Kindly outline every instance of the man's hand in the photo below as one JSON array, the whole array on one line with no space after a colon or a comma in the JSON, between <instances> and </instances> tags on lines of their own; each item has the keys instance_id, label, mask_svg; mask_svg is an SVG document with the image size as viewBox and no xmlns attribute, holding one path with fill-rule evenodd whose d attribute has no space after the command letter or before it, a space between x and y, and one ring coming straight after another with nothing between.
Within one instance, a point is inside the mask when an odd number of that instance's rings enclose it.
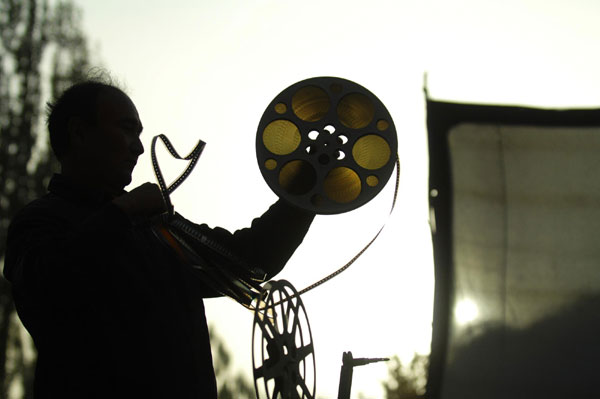
<instances>
[{"instance_id":1,"label":"man's hand","mask_svg":"<svg viewBox=\"0 0 600 399\"><path fill-rule=\"evenodd\" d=\"M115 198L112 202L120 208L135 222L156 216L167 211L166 205L163 198L158 185L146 182L127 193Z\"/></svg>"}]
</instances>

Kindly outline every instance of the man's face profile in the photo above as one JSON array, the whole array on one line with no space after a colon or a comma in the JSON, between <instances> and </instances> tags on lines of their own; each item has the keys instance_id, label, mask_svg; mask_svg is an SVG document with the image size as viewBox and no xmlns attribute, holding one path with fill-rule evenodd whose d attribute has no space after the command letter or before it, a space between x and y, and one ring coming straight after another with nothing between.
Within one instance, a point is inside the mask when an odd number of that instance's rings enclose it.
<instances>
[{"instance_id":1,"label":"man's face profile","mask_svg":"<svg viewBox=\"0 0 600 399\"><path fill-rule=\"evenodd\" d=\"M89 183L98 184L114 193L118 193L131 182L131 174L139 156L144 150L139 137L142 131L142 125L137 111L132 101L124 94L116 90L106 89L99 94L97 101L95 120L90 123L82 123L79 136L74 145L75 158L78 165L89 178L95 180Z\"/></svg>"}]
</instances>

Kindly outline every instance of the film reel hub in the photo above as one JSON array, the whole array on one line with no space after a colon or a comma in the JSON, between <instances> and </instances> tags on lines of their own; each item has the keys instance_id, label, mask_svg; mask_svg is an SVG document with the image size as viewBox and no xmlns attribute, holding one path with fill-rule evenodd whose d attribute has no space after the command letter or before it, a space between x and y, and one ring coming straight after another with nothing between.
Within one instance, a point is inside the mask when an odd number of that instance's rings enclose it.
<instances>
[{"instance_id":1,"label":"film reel hub","mask_svg":"<svg viewBox=\"0 0 600 399\"><path fill-rule=\"evenodd\" d=\"M317 77L298 82L281 92L266 109L259 123L256 141L257 158L260 170L266 182L277 195L302 208L321 214L335 214L352 210L366 203L379 193L392 174L395 165L397 149L396 131L391 116L378 98L365 88L351 81L334 77Z\"/></svg>"}]
</instances>

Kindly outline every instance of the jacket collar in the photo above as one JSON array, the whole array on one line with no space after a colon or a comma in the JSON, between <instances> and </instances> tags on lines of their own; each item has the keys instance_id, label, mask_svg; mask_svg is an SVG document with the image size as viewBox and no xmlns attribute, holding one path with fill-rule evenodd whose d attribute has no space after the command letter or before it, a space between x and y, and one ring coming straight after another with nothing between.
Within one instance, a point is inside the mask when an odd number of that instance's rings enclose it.
<instances>
[{"instance_id":1,"label":"jacket collar","mask_svg":"<svg viewBox=\"0 0 600 399\"><path fill-rule=\"evenodd\" d=\"M61 174L54 174L49 183L48 187L48 191L63 198L78 202L82 202L100 205L110 201L115 197L102 190L88 186L80 185Z\"/></svg>"}]
</instances>

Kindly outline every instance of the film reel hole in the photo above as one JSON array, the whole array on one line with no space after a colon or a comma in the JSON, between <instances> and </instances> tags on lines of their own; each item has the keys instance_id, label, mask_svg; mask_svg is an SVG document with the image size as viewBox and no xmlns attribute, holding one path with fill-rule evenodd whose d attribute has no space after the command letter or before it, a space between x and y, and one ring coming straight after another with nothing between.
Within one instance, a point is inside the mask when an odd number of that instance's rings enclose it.
<instances>
[{"instance_id":1,"label":"film reel hole","mask_svg":"<svg viewBox=\"0 0 600 399\"><path fill-rule=\"evenodd\" d=\"M298 127L293 123L287 120L279 119L268 124L263 131L262 138L263 143L267 150L277 155L286 155L292 153L299 146L301 139L300 133Z\"/></svg>"},{"instance_id":2,"label":"film reel hole","mask_svg":"<svg viewBox=\"0 0 600 399\"><path fill-rule=\"evenodd\" d=\"M341 160L345 158L345 154L344 152L340 150L336 150L336 158L337 160Z\"/></svg>"},{"instance_id":3,"label":"film reel hole","mask_svg":"<svg viewBox=\"0 0 600 399\"><path fill-rule=\"evenodd\" d=\"M335 132L335 127L331 125L328 125L324 127L324 130L328 131L331 135L332 134Z\"/></svg>"},{"instance_id":4,"label":"film reel hole","mask_svg":"<svg viewBox=\"0 0 600 399\"><path fill-rule=\"evenodd\" d=\"M315 130L313 130L308 133L308 135L309 139L314 140L316 140L318 138L319 134L319 132Z\"/></svg>"},{"instance_id":5,"label":"film reel hole","mask_svg":"<svg viewBox=\"0 0 600 399\"><path fill-rule=\"evenodd\" d=\"M358 174L351 169L346 167L336 167L329 172L323 183L324 192L329 199L339 203L348 203L356 199L359 195L361 191L361 182Z\"/></svg>"},{"instance_id":6,"label":"film reel hole","mask_svg":"<svg viewBox=\"0 0 600 399\"><path fill-rule=\"evenodd\" d=\"M315 147L311 145L310 145L308 146L307 146L305 150L307 154L311 155L315 153L316 151Z\"/></svg>"},{"instance_id":7,"label":"film reel hole","mask_svg":"<svg viewBox=\"0 0 600 399\"><path fill-rule=\"evenodd\" d=\"M375 111L374 103L365 95L361 93L352 93L343 97L338 104L337 109L337 113L341 123L348 128L357 129L363 128L370 124L374 117Z\"/></svg>"},{"instance_id":8,"label":"film reel hole","mask_svg":"<svg viewBox=\"0 0 600 399\"><path fill-rule=\"evenodd\" d=\"M348 140L347 136L343 135L338 135L337 140L342 145L347 143L348 141Z\"/></svg>"},{"instance_id":9,"label":"film reel hole","mask_svg":"<svg viewBox=\"0 0 600 399\"><path fill-rule=\"evenodd\" d=\"M281 169L279 175L279 185L288 193L294 195L301 195L310 191L315 185L317 177L315 170L309 162L302 160L292 160L284 165Z\"/></svg>"},{"instance_id":10,"label":"film reel hole","mask_svg":"<svg viewBox=\"0 0 600 399\"><path fill-rule=\"evenodd\" d=\"M381 119L377 121L376 126L379 131L384 131L388 129L389 125L389 124L386 120L382 119Z\"/></svg>"},{"instance_id":11,"label":"film reel hole","mask_svg":"<svg viewBox=\"0 0 600 399\"><path fill-rule=\"evenodd\" d=\"M277 103L274 107L276 113L280 114L284 114L287 110L287 108L286 104L282 103Z\"/></svg>"},{"instance_id":12,"label":"film reel hole","mask_svg":"<svg viewBox=\"0 0 600 399\"><path fill-rule=\"evenodd\" d=\"M292 109L295 115L303 121L313 122L321 119L326 115L330 108L330 99L326 92L322 89L316 86L306 86L301 88L293 95L291 103Z\"/></svg>"},{"instance_id":13,"label":"film reel hole","mask_svg":"<svg viewBox=\"0 0 600 399\"><path fill-rule=\"evenodd\" d=\"M373 187L377 186L379 184L379 180L376 176L372 175L371 175L366 178L366 182L368 186Z\"/></svg>"},{"instance_id":14,"label":"film reel hole","mask_svg":"<svg viewBox=\"0 0 600 399\"><path fill-rule=\"evenodd\" d=\"M360 137L355 143L352 149L352 155L357 164L363 168L370 170L379 169L388 163L391 155L391 151L388 142L380 136L373 134Z\"/></svg>"},{"instance_id":15,"label":"film reel hole","mask_svg":"<svg viewBox=\"0 0 600 399\"><path fill-rule=\"evenodd\" d=\"M265 162L265 168L268 170L274 170L277 166L277 161L273 159L267 159Z\"/></svg>"}]
</instances>

